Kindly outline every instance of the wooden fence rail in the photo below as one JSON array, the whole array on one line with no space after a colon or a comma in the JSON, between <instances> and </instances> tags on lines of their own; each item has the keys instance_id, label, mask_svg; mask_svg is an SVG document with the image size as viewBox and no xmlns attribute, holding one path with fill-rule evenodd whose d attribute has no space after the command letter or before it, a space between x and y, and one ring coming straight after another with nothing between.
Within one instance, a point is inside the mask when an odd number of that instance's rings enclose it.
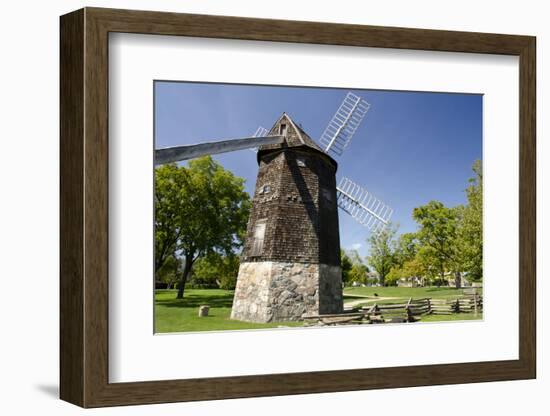
<instances>
[{"instance_id":1,"label":"wooden fence rail","mask_svg":"<svg viewBox=\"0 0 550 416\"><path fill-rule=\"evenodd\" d=\"M410 298L406 303L396 304L375 304L367 306L363 306L361 309L348 313L329 315L311 315L302 317L306 326L313 325L339 325L369 323L406 322L414 322L418 321L420 316L431 314L438 315L449 315L463 312L477 314L481 311L483 306L482 297L478 293L473 293L457 299L436 299L428 298L414 299Z\"/></svg>"}]
</instances>

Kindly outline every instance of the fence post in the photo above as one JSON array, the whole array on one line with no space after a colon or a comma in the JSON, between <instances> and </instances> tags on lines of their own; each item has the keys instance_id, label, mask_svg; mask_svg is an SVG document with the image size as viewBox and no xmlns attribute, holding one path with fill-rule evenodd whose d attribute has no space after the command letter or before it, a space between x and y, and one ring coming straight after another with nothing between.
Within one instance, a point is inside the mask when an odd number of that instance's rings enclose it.
<instances>
[{"instance_id":1,"label":"fence post","mask_svg":"<svg viewBox=\"0 0 550 416\"><path fill-rule=\"evenodd\" d=\"M475 291L474 294L474 316L477 317L478 315L478 302L477 291Z\"/></svg>"},{"instance_id":2,"label":"fence post","mask_svg":"<svg viewBox=\"0 0 550 416\"><path fill-rule=\"evenodd\" d=\"M431 298L425 298L427 299L428 313L426 314L431 314L432 312L431 302Z\"/></svg>"},{"instance_id":3,"label":"fence post","mask_svg":"<svg viewBox=\"0 0 550 416\"><path fill-rule=\"evenodd\" d=\"M405 310L407 322L413 322L413 317L410 309L410 305L412 301L412 296L408 301L405 307Z\"/></svg>"}]
</instances>

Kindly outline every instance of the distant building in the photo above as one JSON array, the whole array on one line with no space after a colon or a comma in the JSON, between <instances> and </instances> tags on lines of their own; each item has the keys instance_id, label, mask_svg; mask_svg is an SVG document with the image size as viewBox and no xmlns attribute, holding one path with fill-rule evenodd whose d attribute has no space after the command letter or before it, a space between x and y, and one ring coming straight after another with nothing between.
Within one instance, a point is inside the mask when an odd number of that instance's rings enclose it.
<instances>
[{"instance_id":1,"label":"distant building","mask_svg":"<svg viewBox=\"0 0 550 416\"><path fill-rule=\"evenodd\" d=\"M379 274L375 271L371 271L367 273L367 286L380 286L380 278Z\"/></svg>"},{"instance_id":2,"label":"distant building","mask_svg":"<svg viewBox=\"0 0 550 416\"><path fill-rule=\"evenodd\" d=\"M471 281L468 277L468 272L461 272L461 280L460 287L472 287L474 282ZM454 287L456 286L455 276L455 272L446 272L445 275L445 280L449 286Z\"/></svg>"},{"instance_id":3,"label":"distant building","mask_svg":"<svg viewBox=\"0 0 550 416\"><path fill-rule=\"evenodd\" d=\"M397 282L397 286L400 287L421 287L425 286L425 280L423 277L411 276L413 277L408 277L400 278Z\"/></svg>"}]
</instances>

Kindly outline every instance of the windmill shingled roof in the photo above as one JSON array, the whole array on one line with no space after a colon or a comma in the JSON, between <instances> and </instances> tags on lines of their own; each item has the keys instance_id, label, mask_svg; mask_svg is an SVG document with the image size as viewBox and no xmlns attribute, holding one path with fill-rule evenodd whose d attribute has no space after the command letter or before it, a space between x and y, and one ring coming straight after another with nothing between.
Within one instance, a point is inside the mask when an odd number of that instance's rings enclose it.
<instances>
[{"instance_id":1,"label":"windmill shingled roof","mask_svg":"<svg viewBox=\"0 0 550 416\"><path fill-rule=\"evenodd\" d=\"M286 138L282 144L264 145L259 147L259 151L283 148L304 146L312 148L320 152L325 153L323 149L296 123L291 118L287 113L283 113L279 119L274 124L268 134L269 135L276 135L280 134L279 126L288 122Z\"/></svg>"}]
</instances>

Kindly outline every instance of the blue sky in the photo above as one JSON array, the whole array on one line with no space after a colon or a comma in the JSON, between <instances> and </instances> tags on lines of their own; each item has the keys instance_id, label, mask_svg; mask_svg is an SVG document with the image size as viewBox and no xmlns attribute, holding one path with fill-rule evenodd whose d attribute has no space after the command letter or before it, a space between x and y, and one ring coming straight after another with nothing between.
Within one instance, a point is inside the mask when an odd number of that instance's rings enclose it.
<instances>
[{"instance_id":1,"label":"blue sky","mask_svg":"<svg viewBox=\"0 0 550 416\"><path fill-rule=\"evenodd\" d=\"M336 157L338 164L337 181L343 174L361 185L394 209L392 222L399 224L399 233L414 231L417 226L411 216L413 208L436 199L451 207L466 202L464 193L474 160L482 158L482 96L471 94L451 94L443 93L265 86L172 82L156 81L155 86L155 148L230 138L251 136L259 125L269 129L284 111L314 139L318 139L348 91L355 93L370 103L371 107L349 146L341 157ZM254 189L258 167L255 153L245 150L214 156L225 168L246 179L246 189L251 195ZM343 211L339 210L341 246L346 249L356 248L362 256L368 254L368 230L357 223Z\"/></svg>"}]
</instances>

